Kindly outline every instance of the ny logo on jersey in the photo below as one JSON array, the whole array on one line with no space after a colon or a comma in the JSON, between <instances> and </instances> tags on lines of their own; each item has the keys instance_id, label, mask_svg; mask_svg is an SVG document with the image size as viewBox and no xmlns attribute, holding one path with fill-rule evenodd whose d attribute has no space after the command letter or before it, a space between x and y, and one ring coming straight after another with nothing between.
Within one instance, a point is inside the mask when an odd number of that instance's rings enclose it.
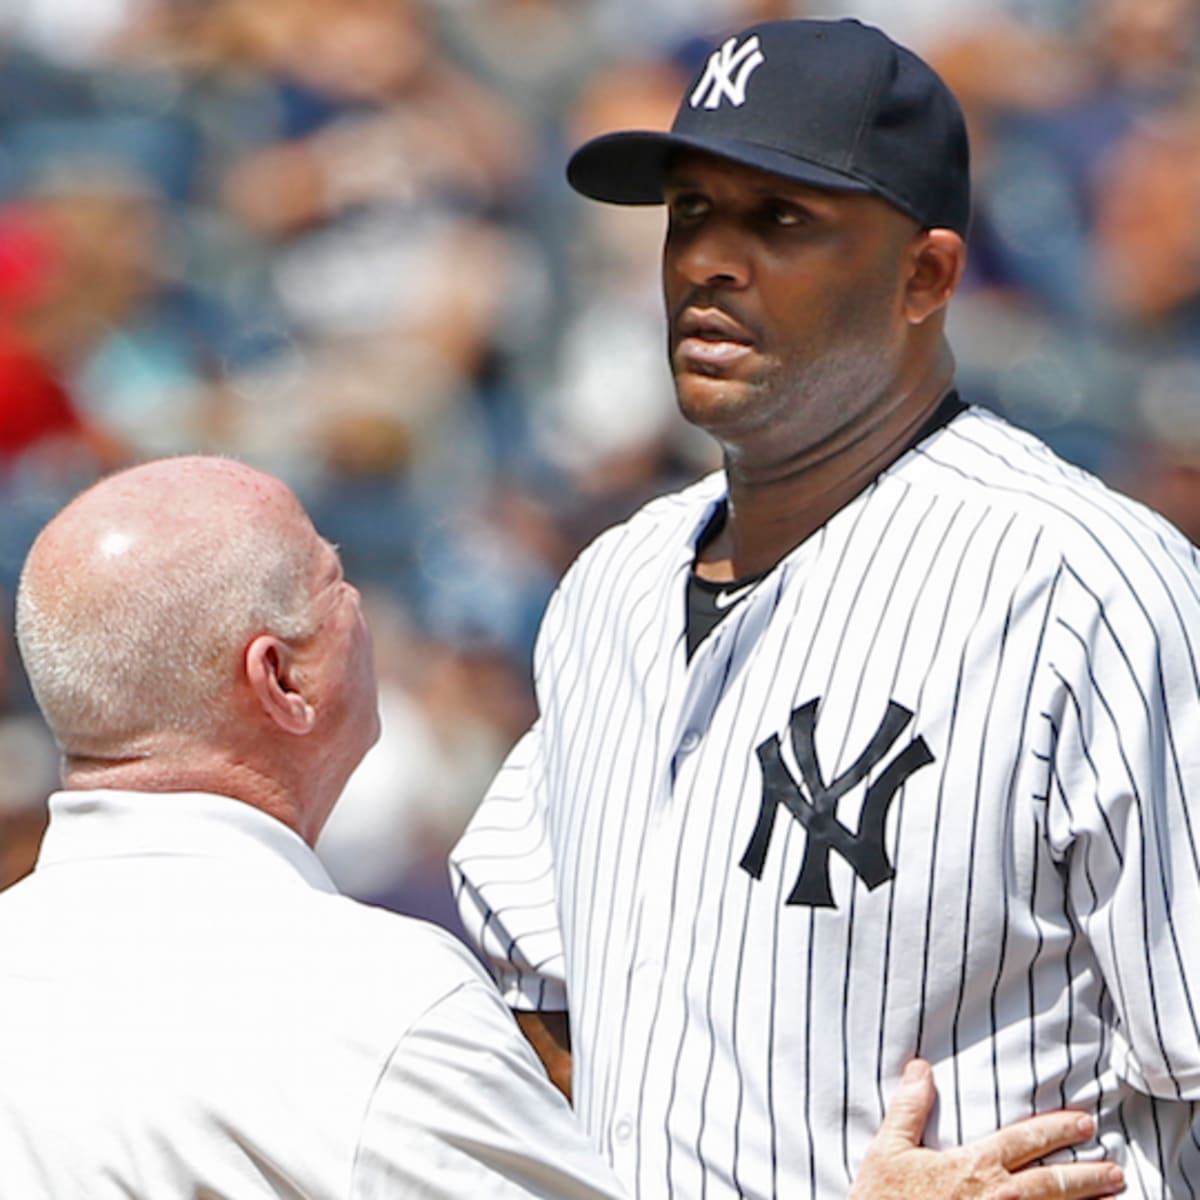
<instances>
[{"instance_id":1,"label":"ny logo on jersey","mask_svg":"<svg viewBox=\"0 0 1200 1200\"><path fill-rule=\"evenodd\" d=\"M786 904L836 908L829 881L829 853L836 849L870 890L893 877L894 871L884 845L884 829L888 811L896 793L909 776L934 760L923 737L918 737L897 754L866 790L857 832L852 832L837 819L837 803L884 759L912 719L914 713L892 701L868 746L849 768L827 784L818 765L814 743L818 698L793 711L790 722L791 742L804 786L795 783L782 759L780 738L773 734L756 748L763 778L763 795L757 822L740 866L756 879L761 879L777 809L782 804L808 832L801 869Z\"/></svg>"},{"instance_id":2,"label":"ny logo on jersey","mask_svg":"<svg viewBox=\"0 0 1200 1200\"><path fill-rule=\"evenodd\" d=\"M728 98L736 108L745 104L747 83L754 70L766 60L760 49L759 38L755 34L738 49L736 37L732 37L710 55L705 71L690 97L690 106L695 109L701 105L710 110L718 108L723 98Z\"/></svg>"}]
</instances>

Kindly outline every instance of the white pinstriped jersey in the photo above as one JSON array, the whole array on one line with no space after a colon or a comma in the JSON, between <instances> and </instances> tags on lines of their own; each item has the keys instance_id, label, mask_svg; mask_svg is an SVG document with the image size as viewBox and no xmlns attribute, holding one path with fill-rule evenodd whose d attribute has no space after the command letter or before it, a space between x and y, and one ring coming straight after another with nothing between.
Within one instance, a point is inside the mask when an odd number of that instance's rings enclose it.
<instances>
[{"instance_id":1,"label":"white pinstriped jersey","mask_svg":"<svg viewBox=\"0 0 1200 1200\"><path fill-rule=\"evenodd\" d=\"M513 1008L570 1009L578 1115L631 1191L645 1200L734 1197L843 1197L905 1061L917 1052L933 1060L940 1098L926 1143L956 1145L1034 1111L1071 1104L1097 1113L1105 1150L1126 1168L1131 1197L1200 1195L1200 618L1198 553L1172 528L986 411L971 408L905 455L764 578L686 661L684 596L698 536L725 491L720 474L652 504L590 545L564 578L545 616L535 660L540 719L512 753L452 857L463 918L491 959Z\"/></svg>"}]
</instances>

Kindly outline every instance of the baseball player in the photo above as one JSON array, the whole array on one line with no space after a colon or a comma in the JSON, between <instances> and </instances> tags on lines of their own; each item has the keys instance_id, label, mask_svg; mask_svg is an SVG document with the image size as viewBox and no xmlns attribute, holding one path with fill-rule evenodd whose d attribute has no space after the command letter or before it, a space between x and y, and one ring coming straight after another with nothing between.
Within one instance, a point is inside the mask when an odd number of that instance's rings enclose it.
<instances>
[{"instance_id":1,"label":"baseball player","mask_svg":"<svg viewBox=\"0 0 1200 1200\"><path fill-rule=\"evenodd\" d=\"M649 505L587 547L560 584L544 618L534 664L541 717L511 754L452 858L462 914L551 1070L570 1078L576 1111L631 1193L641 1197L844 1197L861 1172L855 1195L938 1195L937 1188L889 1181L864 1191L870 1141L912 1057L930 1061L939 1101L925 1132L928 1147L959 1147L1032 1112L1069 1107L1094 1116L1098 1134L1040 1169L944 1195L1083 1195L1079 1163L1109 1158L1121 1167L1130 1197L1190 1197L1200 1192L1200 848L1191 803L1200 783L1200 578L1194 549L1175 529L956 392L943 318L963 268L969 206L967 141L958 105L926 63L859 22L789 21L756 25L719 45L687 89L670 133L612 133L583 145L567 167L572 186L596 200L667 204L663 274L671 363L682 413L721 444L724 470Z\"/></svg>"}]
</instances>

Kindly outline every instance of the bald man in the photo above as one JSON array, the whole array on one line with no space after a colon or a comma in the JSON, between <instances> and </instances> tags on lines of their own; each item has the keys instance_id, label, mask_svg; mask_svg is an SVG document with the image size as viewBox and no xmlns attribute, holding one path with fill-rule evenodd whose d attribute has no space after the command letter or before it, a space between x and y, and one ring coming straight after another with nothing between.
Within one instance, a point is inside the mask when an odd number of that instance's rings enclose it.
<instances>
[{"instance_id":1,"label":"bald man","mask_svg":"<svg viewBox=\"0 0 1200 1200\"><path fill-rule=\"evenodd\" d=\"M454 940L431 927L339 897L311 848L349 774L379 734L371 647L357 593L291 493L276 480L231 461L182 457L113 475L74 501L41 533L25 564L17 599L18 642L35 696L61 748L63 789L50 798L50 823L36 871L0 897L0 1193L23 1200L200 1197L610 1197L617 1191L484 975Z\"/></svg>"}]
</instances>

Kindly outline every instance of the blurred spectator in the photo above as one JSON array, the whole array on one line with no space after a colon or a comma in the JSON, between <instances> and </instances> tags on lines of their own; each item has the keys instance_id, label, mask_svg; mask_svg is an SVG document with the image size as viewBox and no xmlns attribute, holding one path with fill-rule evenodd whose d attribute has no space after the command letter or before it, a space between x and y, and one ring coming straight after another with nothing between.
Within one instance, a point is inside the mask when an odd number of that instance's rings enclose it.
<instances>
[{"instance_id":1,"label":"blurred spectator","mask_svg":"<svg viewBox=\"0 0 1200 1200\"><path fill-rule=\"evenodd\" d=\"M1162 512L1195 543L1200 544L1200 353L1162 360L1147 367L1141 374L1135 410L1131 413L1125 451L1111 473L1114 485Z\"/></svg>"},{"instance_id":2,"label":"blurred spectator","mask_svg":"<svg viewBox=\"0 0 1200 1200\"><path fill-rule=\"evenodd\" d=\"M1113 481L1116 486L1166 516L1194 543L1200 543L1200 446L1180 447L1172 442L1151 442L1140 445L1130 444Z\"/></svg>"},{"instance_id":3,"label":"blurred spectator","mask_svg":"<svg viewBox=\"0 0 1200 1200\"><path fill-rule=\"evenodd\" d=\"M40 459L92 453L104 464L118 460L118 447L80 413L61 373L66 350L62 342L63 312L71 305L72 283L64 262L69 253L48 214L22 202L0 209L0 473L21 456L36 454Z\"/></svg>"},{"instance_id":4,"label":"blurred spectator","mask_svg":"<svg viewBox=\"0 0 1200 1200\"><path fill-rule=\"evenodd\" d=\"M1200 353L1200 163L1200 87L1194 100L1183 107L1165 109L1134 129L1113 148L1098 178L1095 263L1097 288L1116 322L1126 324L1132 333L1175 339Z\"/></svg>"},{"instance_id":5,"label":"blurred spectator","mask_svg":"<svg viewBox=\"0 0 1200 1200\"><path fill-rule=\"evenodd\" d=\"M172 281L168 234L169 214L153 183L120 161L67 160L42 180L31 195L60 246L60 281L53 305L47 306L43 334L86 419L126 449L123 455L109 452L100 464L109 468L123 457L179 452L195 444L203 431L202 415L191 401L197 385L205 379L217 350L219 321L205 310L202 300L188 285Z\"/></svg>"},{"instance_id":6,"label":"blurred spectator","mask_svg":"<svg viewBox=\"0 0 1200 1200\"><path fill-rule=\"evenodd\" d=\"M528 167L528 133L505 104L454 67L438 50L428 16L417 0L260 0L251 13L245 4L217 6L233 21L252 21L257 29L242 39L259 44L261 57L276 78L285 114L278 139L247 154L227 175L223 191L229 210L253 230L276 235L310 226L354 208L377 203L409 204L431 197L481 210L503 204ZM273 15L270 37L260 32Z\"/></svg>"},{"instance_id":7,"label":"blurred spectator","mask_svg":"<svg viewBox=\"0 0 1200 1200\"><path fill-rule=\"evenodd\" d=\"M1161 355L1179 331L1138 325L1128 307L1143 255L1147 273L1177 252L1179 239L1165 222L1125 220L1143 201L1126 201L1141 188L1117 162L1143 149L1149 132L1183 104L1197 77L1197 0L1095 0L1087 4L1009 5L968 22L950 22L933 39L932 57L962 101L972 129L975 203L967 281L951 330L964 381L974 396L1041 434L1066 456L1104 474L1117 470L1152 332ZM1129 269L1131 286L1118 286L1113 275Z\"/></svg>"}]
</instances>

